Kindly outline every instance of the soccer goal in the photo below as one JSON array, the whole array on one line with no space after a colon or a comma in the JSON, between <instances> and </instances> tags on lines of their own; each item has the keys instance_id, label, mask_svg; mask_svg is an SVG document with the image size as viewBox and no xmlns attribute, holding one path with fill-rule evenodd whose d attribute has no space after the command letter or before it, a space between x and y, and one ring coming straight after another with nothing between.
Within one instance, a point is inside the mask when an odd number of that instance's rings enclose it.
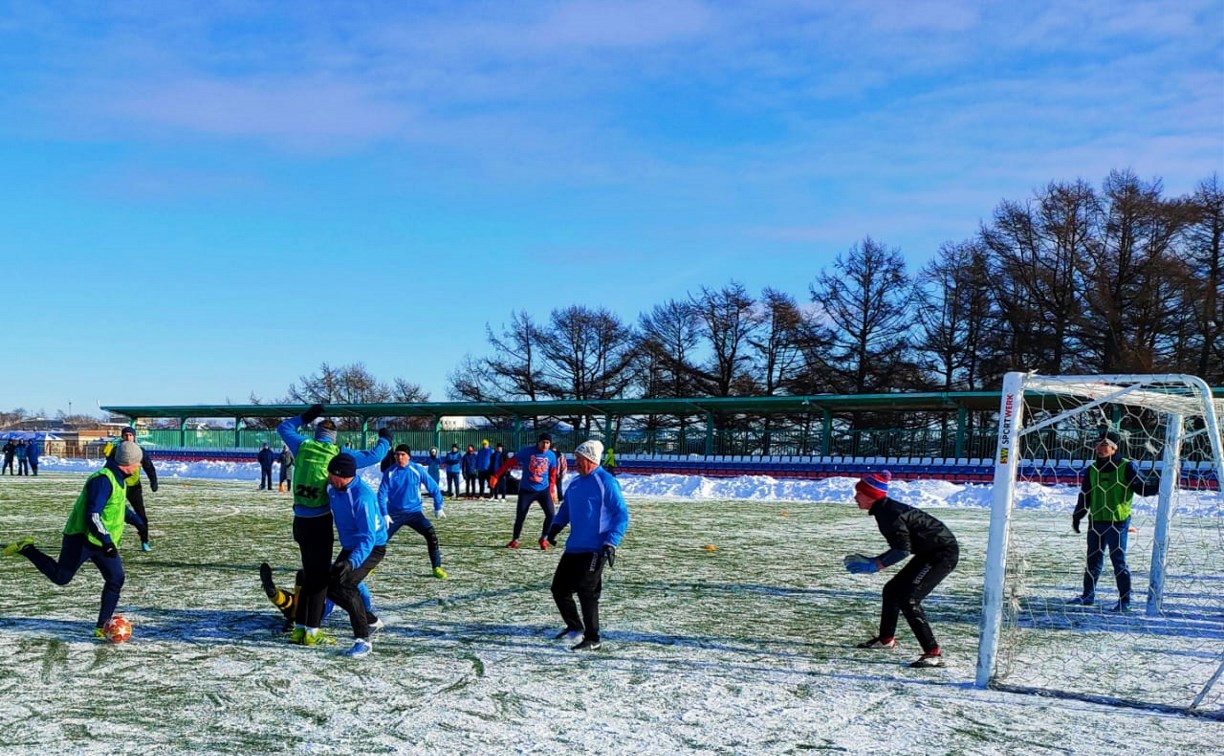
<instances>
[{"instance_id":1,"label":"soccer goal","mask_svg":"<svg viewBox=\"0 0 1224 756\"><path fill-rule=\"evenodd\" d=\"M1216 684L1224 667L1224 506L1219 483L1224 477L1219 418L1224 407L1200 378L1182 375L1046 376L1011 372L1004 379L994 466L993 506L988 540L976 685L1224 716L1224 682ZM1081 483L1096 457L1093 442L1109 430L1122 456L1134 461L1141 478L1159 493L1133 499L1129 527L1113 527L1126 552L1132 586L1130 610L1118 611L1118 579L1106 548L1093 605L1070 603L1083 594L1089 518L1085 517L1076 535L1071 521Z\"/></svg>"}]
</instances>

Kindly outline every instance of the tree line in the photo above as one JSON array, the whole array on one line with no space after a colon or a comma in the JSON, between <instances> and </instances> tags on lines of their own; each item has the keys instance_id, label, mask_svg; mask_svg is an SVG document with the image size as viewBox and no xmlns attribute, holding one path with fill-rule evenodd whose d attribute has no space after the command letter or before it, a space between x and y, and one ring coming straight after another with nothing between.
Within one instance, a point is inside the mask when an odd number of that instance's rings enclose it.
<instances>
[{"instance_id":1,"label":"tree line","mask_svg":"<svg viewBox=\"0 0 1224 756\"><path fill-rule=\"evenodd\" d=\"M553 310L545 320L517 310L499 330L486 325L487 354L466 356L448 375L448 399L473 402L888 393L903 391L965 391L997 389L1008 370L1033 370L1047 374L1188 372L1214 385L1224 385L1224 189L1214 174L1188 195L1167 197L1159 180L1143 181L1131 171L1112 171L1098 189L1083 180L1052 182L1022 201L1003 200L971 238L946 243L917 271L909 271L900 250L868 235L841 254L808 285L805 301L772 286L755 295L735 280L670 299L628 321L607 308L576 304ZM325 363L317 374L301 378L278 403L429 401L421 387L400 378L389 384L376 380L361 364L333 367ZM850 427L870 425L871 418L858 414Z\"/></svg>"}]
</instances>

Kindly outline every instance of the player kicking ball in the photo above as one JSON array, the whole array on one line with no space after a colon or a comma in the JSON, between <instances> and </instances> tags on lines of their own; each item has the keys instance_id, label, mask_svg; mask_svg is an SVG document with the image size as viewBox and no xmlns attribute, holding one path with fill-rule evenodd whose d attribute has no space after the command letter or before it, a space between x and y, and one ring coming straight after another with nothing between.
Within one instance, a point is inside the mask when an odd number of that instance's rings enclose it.
<instances>
[{"instance_id":1,"label":"player kicking ball","mask_svg":"<svg viewBox=\"0 0 1224 756\"><path fill-rule=\"evenodd\" d=\"M910 667L944 667L944 658L921 606L922 600L957 566L959 551L957 540L947 526L926 512L888 498L890 472L866 474L854 487L857 506L872 516L890 548L876 558L853 553L843 559L848 571L855 574L870 574L897 563L912 553L915 557L883 587L883 601L878 636L859 644L858 648L891 649L896 648L895 633L899 613L903 613L924 652Z\"/></svg>"}]
</instances>

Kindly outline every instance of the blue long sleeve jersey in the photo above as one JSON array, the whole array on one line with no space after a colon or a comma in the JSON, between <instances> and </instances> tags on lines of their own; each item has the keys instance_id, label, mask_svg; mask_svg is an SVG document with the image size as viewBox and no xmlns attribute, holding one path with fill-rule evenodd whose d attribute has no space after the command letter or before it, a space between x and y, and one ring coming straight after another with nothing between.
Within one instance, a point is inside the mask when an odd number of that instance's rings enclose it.
<instances>
[{"instance_id":1,"label":"blue long sleeve jersey","mask_svg":"<svg viewBox=\"0 0 1224 756\"><path fill-rule=\"evenodd\" d=\"M462 454L456 451L446 453L442 458L448 472L457 473L461 473Z\"/></svg>"},{"instance_id":2,"label":"blue long sleeve jersey","mask_svg":"<svg viewBox=\"0 0 1224 756\"><path fill-rule=\"evenodd\" d=\"M422 511L422 500L420 488L423 483L433 500L435 513L443 511L443 496L437 483L424 467L413 462L404 467L394 465L383 473L377 493L377 498L380 512L383 516Z\"/></svg>"},{"instance_id":3,"label":"blue long sleeve jersey","mask_svg":"<svg viewBox=\"0 0 1224 756\"><path fill-rule=\"evenodd\" d=\"M553 522L552 529L557 532L569 525L572 531L565 545L565 553L586 553L600 551L604 545L619 546L628 526L629 515L618 480L600 466L587 475L579 475L571 483L567 490L565 499Z\"/></svg>"},{"instance_id":4,"label":"blue long sleeve jersey","mask_svg":"<svg viewBox=\"0 0 1224 756\"><path fill-rule=\"evenodd\" d=\"M349 551L348 559L355 569L369 557L374 546L384 546L387 542L387 532L384 518L380 512L376 495L362 479L354 478L347 488L341 491L329 486L328 494L335 527L342 551Z\"/></svg>"}]
</instances>

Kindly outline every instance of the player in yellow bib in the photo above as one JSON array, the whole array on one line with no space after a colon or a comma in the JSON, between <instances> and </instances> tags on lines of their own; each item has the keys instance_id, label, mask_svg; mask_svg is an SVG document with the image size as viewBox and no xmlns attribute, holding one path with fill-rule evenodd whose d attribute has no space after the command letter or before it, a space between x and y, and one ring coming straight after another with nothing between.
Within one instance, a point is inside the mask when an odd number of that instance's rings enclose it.
<instances>
[{"instance_id":1,"label":"player in yellow bib","mask_svg":"<svg viewBox=\"0 0 1224 756\"><path fill-rule=\"evenodd\" d=\"M290 640L295 643L316 646L324 612L335 537L328 493L328 462L343 451L337 442L337 430L334 421L323 419L315 428L312 438L298 433L298 428L308 426L324 414L324 406L316 403L300 416L287 419L278 426L277 431L294 456L292 487L294 517L293 534L300 551L302 563L302 584L295 612L295 625ZM368 451L357 451L344 447L344 451L353 456L358 469L378 464L390 449L391 431L382 428L377 444Z\"/></svg>"},{"instance_id":2,"label":"player in yellow bib","mask_svg":"<svg viewBox=\"0 0 1224 756\"><path fill-rule=\"evenodd\" d=\"M32 538L26 538L5 547L0 553L5 556L22 555L56 585L67 585L86 561L92 561L105 579L94 637L103 638L102 628L114 613L125 578L123 564L118 551L124 528L126 502L124 481L139 469L142 457L141 447L131 441L125 441L118 444L102 469L89 476L73 507L65 526L58 561L34 547Z\"/></svg>"}]
</instances>

